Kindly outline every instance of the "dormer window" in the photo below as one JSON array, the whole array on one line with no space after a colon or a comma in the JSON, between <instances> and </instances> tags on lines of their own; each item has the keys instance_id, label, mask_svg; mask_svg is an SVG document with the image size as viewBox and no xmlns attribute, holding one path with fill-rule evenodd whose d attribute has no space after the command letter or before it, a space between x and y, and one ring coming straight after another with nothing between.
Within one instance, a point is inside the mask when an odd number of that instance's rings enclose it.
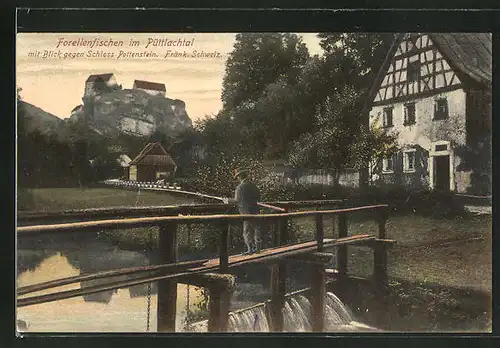
<instances>
[{"instance_id":1,"label":"dormer window","mask_svg":"<svg viewBox=\"0 0 500 348\"><path fill-rule=\"evenodd\" d=\"M410 62L408 63L407 72L407 78L408 82L412 82L417 81L420 79L421 71L420 61L416 61L414 62Z\"/></svg>"},{"instance_id":2,"label":"dormer window","mask_svg":"<svg viewBox=\"0 0 500 348\"><path fill-rule=\"evenodd\" d=\"M434 120L442 120L448 118L448 106L447 99L445 98L435 99L434 110Z\"/></svg>"}]
</instances>

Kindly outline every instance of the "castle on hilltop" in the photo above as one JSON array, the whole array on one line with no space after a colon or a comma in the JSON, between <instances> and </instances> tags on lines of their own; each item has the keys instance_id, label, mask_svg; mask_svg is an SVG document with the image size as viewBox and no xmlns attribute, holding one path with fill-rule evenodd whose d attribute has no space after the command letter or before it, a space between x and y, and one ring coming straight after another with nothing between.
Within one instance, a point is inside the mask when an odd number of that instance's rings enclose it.
<instances>
[{"instance_id":1,"label":"castle on hilltop","mask_svg":"<svg viewBox=\"0 0 500 348\"><path fill-rule=\"evenodd\" d=\"M105 73L103 74L96 74L90 75L87 79L85 83L84 97L91 97L95 96L98 92L103 90L103 88L116 89L121 89L121 85L118 85L115 75L112 73ZM166 98L166 88L165 84L161 83L154 82L141 80L134 80L132 89L141 90L151 95L160 95Z\"/></svg>"}]
</instances>

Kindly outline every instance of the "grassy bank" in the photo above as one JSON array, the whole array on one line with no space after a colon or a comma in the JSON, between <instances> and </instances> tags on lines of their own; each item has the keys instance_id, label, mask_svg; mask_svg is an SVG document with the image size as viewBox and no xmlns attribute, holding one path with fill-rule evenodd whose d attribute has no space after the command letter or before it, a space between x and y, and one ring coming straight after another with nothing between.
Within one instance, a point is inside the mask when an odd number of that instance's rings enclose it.
<instances>
[{"instance_id":1,"label":"grassy bank","mask_svg":"<svg viewBox=\"0 0 500 348\"><path fill-rule=\"evenodd\" d=\"M388 260L389 276L425 284L439 284L482 291L490 293L492 288L492 253L491 249L492 221L491 216L475 217L458 217L451 219L439 219L412 214L403 216L399 215L390 216L386 226L387 230L387 238L396 240L396 245L389 251ZM370 248L354 247L349 247L349 261L348 268L350 273L362 276L371 276L373 269L373 254ZM357 219L353 217L349 219L349 235L360 234L378 234L377 223L372 219ZM311 219L300 219L294 229L296 237L300 240L310 240L314 238L313 233L315 226ZM325 219L325 233L326 237L332 236L332 219Z\"/></svg>"},{"instance_id":2,"label":"grassy bank","mask_svg":"<svg viewBox=\"0 0 500 348\"><path fill-rule=\"evenodd\" d=\"M175 197L167 194L143 190L130 190L110 188L38 188L25 190L18 192L18 209L44 212L77 209L109 207L152 206L191 204L195 201L187 197Z\"/></svg>"},{"instance_id":3,"label":"grassy bank","mask_svg":"<svg viewBox=\"0 0 500 348\"><path fill-rule=\"evenodd\" d=\"M393 279L389 283L387 297L384 305L371 283L356 280L352 280L347 283L343 300L349 307L357 320L384 330L395 332L491 332L492 323L491 312L491 294L472 290L439 285L422 285L417 282ZM330 284L330 290L339 293L336 284Z\"/></svg>"},{"instance_id":4,"label":"grassy bank","mask_svg":"<svg viewBox=\"0 0 500 348\"><path fill-rule=\"evenodd\" d=\"M92 188L38 188L18 191L18 208L20 212L25 211L51 212L78 209L116 207L151 206L178 205L184 205L196 203L191 197L174 196L164 192L156 192L145 190L129 190L117 188L90 187ZM144 228L126 229L105 231L98 233L98 237L125 249L142 249L155 246L157 242L158 236L156 227L142 227ZM186 233L181 233L181 244L187 238Z\"/></svg>"}]
</instances>

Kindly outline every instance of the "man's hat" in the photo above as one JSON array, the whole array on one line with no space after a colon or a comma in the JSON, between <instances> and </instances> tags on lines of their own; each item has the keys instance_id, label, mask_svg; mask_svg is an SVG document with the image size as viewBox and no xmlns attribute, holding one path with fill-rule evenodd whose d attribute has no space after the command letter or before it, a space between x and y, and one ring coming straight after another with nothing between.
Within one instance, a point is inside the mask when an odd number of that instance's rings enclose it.
<instances>
[{"instance_id":1,"label":"man's hat","mask_svg":"<svg viewBox=\"0 0 500 348\"><path fill-rule=\"evenodd\" d=\"M244 174L248 174L249 171L245 169L235 169L234 174L234 178L237 178L239 175Z\"/></svg>"}]
</instances>

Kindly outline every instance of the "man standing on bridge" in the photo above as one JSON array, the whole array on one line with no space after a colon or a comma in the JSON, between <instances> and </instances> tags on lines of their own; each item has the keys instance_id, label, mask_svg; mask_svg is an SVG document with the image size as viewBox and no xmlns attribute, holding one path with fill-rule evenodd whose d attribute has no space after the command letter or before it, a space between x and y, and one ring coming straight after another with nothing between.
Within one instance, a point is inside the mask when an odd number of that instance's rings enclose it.
<instances>
[{"instance_id":1,"label":"man standing on bridge","mask_svg":"<svg viewBox=\"0 0 500 348\"><path fill-rule=\"evenodd\" d=\"M240 184L236 187L234 199L224 199L224 203L237 203L240 214L258 214L260 211L258 204L260 197L260 192L256 185L249 180L249 171L237 169L234 176L240 180ZM261 248L261 239L259 222L255 220L244 220L243 225L243 237L247 249L244 254L246 255L260 252Z\"/></svg>"}]
</instances>

